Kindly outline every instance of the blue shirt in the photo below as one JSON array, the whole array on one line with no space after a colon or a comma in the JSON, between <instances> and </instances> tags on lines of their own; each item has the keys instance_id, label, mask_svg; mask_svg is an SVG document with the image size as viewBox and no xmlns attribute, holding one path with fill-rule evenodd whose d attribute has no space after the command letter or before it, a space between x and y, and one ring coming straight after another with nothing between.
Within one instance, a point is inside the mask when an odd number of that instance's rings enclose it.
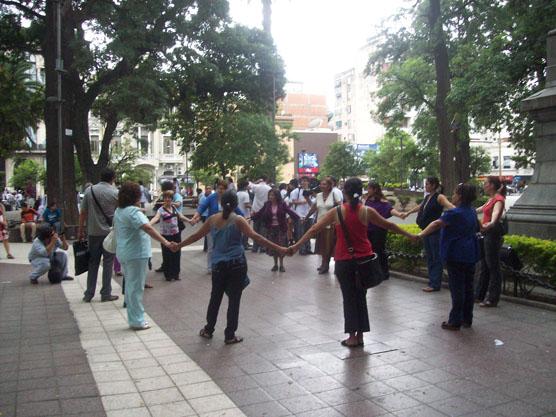
<instances>
[{"instance_id":1,"label":"blue shirt","mask_svg":"<svg viewBox=\"0 0 556 417\"><path fill-rule=\"evenodd\" d=\"M221 211L221 208L218 199L218 193L213 193L198 205L198 209L197 207L197 211L201 216L208 208L208 217L213 216L211 215L216 214ZM237 208L233 211L237 214L243 216L243 213L240 209L236 207Z\"/></svg>"},{"instance_id":2,"label":"blue shirt","mask_svg":"<svg viewBox=\"0 0 556 417\"><path fill-rule=\"evenodd\" d=\"M441 230L440 249L441 258L445 262L475 263L479 260L480 256L478 240L476 234L478 231L478 222L475 210L469 206L460 206L447 211L439 218L446 226Z\"/></svg>"},{"instance_id":3,"label":"blue shirt","mask_svg":"<svg viewBox=\"0 0 556 417\"><path fill-rule=\"evenodd\" d=\"M229 261L235 259L244 257L244 248L242 240L242 233L236 225L235 222L237 218L237 215L231 214L226 224L221 228L212 227L211 231L213 239L212 265L215 265L223 261Z\"/></svg>"},{"instance_id":4,"label":"blue shirt","mask_svg":"<svg viewBox=\"0 0 556 417\"><path fill-rule=\"evenodd\" d=\"M207 196L203 193L200 198L198 204L199 202L199 206L202 205L207 198ZM208 207L206 210L201 213L200 213L202 217L208 217Z\"/></svg>"},{"instance_id":5,"label":"blue shirt","mask_svg":"<svg viewBox=\"0 0 556 417\"><path fill-rule=\"evenodd\" d=\"M30 262L36 259L41 258L47 258L51 257L54 253L55 249L62 248L62 242L58 239L56 243L53 251L49 255L46 248L46 244L38 238L35 238L32 243L30 251L28 255L28 258Z\"/></svg>"},{"instance_id":6,"label":"blue shirt","mask_svg":"<svg viewBox=\"0 0 556 417\"><path fill-rule=\"evenodd\" d=\"M42 216L45 221L52 225L60 221L61 217L61 210L62 209L58 208L54 211L52 211L47 207L44 211Z\"/></svg>"},{"instance_id":7,"label":"blue shirt","mask_svg":"<svg viewBox=\"0 0 556 417\"><path fill-rule=\"evenodd\" d=\"M147 258L151 257L151 241L150 237L142 228L143 225L149 223L148 219L138 207L134 206L127 206L129 207L116 209L114 216L114 225L116 233L116 255L120 262L126 262L130 260Z\"/></svg>"}]
</instances>

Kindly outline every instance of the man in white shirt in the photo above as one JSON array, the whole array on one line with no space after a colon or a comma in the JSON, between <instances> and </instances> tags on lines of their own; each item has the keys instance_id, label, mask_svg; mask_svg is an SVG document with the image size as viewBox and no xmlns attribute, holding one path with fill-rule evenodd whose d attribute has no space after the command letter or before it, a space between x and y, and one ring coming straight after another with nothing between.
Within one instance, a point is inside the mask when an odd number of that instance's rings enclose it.
<instances>
[{"instance_id":1,"label":"man in white shirt","mask_svg":"<svg viewBox=\"0 0 556 417\"><path fill-rule=\"evenodd\" d=\"M343 192L337 186L337 182L334 176L327 176L327 178L331 180L333 185L332 190L334 201L335 203L339 203L343 202Z\"/></svg>"},{"instance_id":2,"label":"man in white shirt","mask_svg":"<svg viewBox=\"0 0 556 417\"><path fill-rule=\"evenodd\" d=\"M299 215L300 219L294 223L294 235L296 240L299 240L310 226L310 222L305 220L311 206L311 199L309 187L309 178L303 177L300 182L301 186L290 192L290 202L295 212ZM308 241L299 249L299 254L302 255L312 254L310 240L306 240Z\"/></svg>"},{"instance_id":3,"label":"man in white shirt","mask_svg":"<svg viewBox=\"0 0 556 417\"><path fill-rule=\"evenodd\" d=\"M249 192L247 190L249 183L244 180L238 183L238 190L237 194L238 200L238 208L243 212L246 219L249 219L251 216L251 204ZM248 242L248 237L245 235L243 235L243 244L245 249L251 249L251 245Z\"/></svg>"},{"instance_id":4,"label":"man in white shirt","mask_svg":"<svg viewBox=\"0 0 556 417\"><path fill-rule=\"evenodd\" d=\"M268 199L268 193L271 188L267 183L267 176L262 176L260 180L255 183L250 183L249 187L254 194L254 198L251 210L252 211L251 215L253 215L262 209L264 205ZM259 221L254 221L253 227L256 232L260 234L262 225L262 223L259 219ZM254 241L252 251L257 253L260 249L262 253L264 250Z\"/></svg>"}]
</instances>

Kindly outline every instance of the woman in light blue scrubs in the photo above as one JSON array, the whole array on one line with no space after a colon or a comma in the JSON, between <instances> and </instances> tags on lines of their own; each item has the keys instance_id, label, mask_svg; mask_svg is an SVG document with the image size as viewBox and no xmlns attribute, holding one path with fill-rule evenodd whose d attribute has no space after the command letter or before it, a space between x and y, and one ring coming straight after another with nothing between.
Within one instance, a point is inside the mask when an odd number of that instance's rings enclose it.
<instances>
[{"instance_id":1,"label":"woman in light blue scrubs","mask_svg":"<svg viewBox=\"0 0 556 417\"><path fill-rule=\"evenodd\" d=\"M171 249L177 245L167 240L150 224L148 219L139 208L140 204L141 192L139 185L132 182L126 182L120 189L118 197L118 206L114 215L114 224L116 239L116 255L122 266L126 282L125 295L125 302L127 306L128 322L131 328L135 330L144 330L150 328L149 324L144 320L143 294L147 271L148 261L151 256L151 241L149 236Z\"/></svg>"}]
</instances>

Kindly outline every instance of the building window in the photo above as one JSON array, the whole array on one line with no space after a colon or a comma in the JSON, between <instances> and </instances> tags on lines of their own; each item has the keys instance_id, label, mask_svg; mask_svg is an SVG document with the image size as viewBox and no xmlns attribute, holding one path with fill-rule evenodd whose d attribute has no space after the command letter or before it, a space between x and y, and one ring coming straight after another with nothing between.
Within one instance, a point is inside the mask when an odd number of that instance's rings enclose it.
<instances>
[{"instance_id":1,"label":"building window","mask_svg":"<svg viewBox=\"0 0 556 417\"><path fill-rule=\"evenodd\" d=\"M511 169L512 161L511 156L504 156L503 159L503 168L506 169Z\"/></svg>"},{"instance_id":2,"label":"building window","mask_svg":"<svg viewBox=\"0 0 556 417\"><path fill-rule=\"evenodd\" d=\"M94 155L99 155L100 151L99 136L97 135L90 135L90 139L91 153Z\"/></svg>"},{"instance_id":3,"label":"building window","mask_svg":"<svg viewBox=\"0 0 556 417\"><path fill-rule=\"evenodd\" d=\"M340 120L336 121L336 127L337 129L341 129L342 127L342 122L343 121Z\"/></svg>"},{"instance_id":4,"label":"building window","mask_svg":"<svg viewBox=\"0 0 556 417\"><path fill-rule=\"evenodd\" d=\"M492 168L497 169L499 168L499 165L498 156L494 156L492 162Z\"/></svg>"},{"instance_id":5,"label":"building window","mask_svg":"<svg viewBox=\"0 0 556 417\"><path fill-rule=\"evenodd\" d=\"M173 146L172 139L169 137L165 136L163 139L163 153L166 154L173 154Z\"/></svg>"},{"instance_id":6,"label":"building window","mask_svg":"<svg viewBox=\"0 0 556 417\"><path fill-rule=\"evenodd\" d=\"M347 109L347 113L350 114L351 114L351 105L348 105L346 111Z\"/></svg>"}]
</instances>

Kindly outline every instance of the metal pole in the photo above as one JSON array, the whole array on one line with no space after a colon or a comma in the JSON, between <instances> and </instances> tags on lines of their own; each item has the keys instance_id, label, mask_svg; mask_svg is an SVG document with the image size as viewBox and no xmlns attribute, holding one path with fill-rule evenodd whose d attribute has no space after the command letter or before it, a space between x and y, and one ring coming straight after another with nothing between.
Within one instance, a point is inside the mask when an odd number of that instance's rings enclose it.
<instances>
[{"instance_id":1,"label":"metal pole","mask_svg":"<svg viewBox=\"0 0 556 417\"><path fill-rule=\"evenodd\" d=\"M59 178L59 199L58 204L61 208L62 216L61 221L62 227L64 224L64 215L66 207L63 190L63 131L62 108L63 103L62 98L62 78L63 64L61 46L61 0L56 0L56 15L57 37L56 60L57 82L57 102L58 106L57 110L58 126L58 166L59 170L58 174Z\"/></svg>"},{"instance_id":2,"label":"metal pole","mask_svg":"<svg viewBox=\"0 0 556 417\"><path fill-rule=\"evenodd\" d=\"M499 174L500 180L502 177L502 162L503 164L502 157L502 145L501 138L501 134L499 131L498 145L499 149Z\"/></svg>"}]
</instances>

